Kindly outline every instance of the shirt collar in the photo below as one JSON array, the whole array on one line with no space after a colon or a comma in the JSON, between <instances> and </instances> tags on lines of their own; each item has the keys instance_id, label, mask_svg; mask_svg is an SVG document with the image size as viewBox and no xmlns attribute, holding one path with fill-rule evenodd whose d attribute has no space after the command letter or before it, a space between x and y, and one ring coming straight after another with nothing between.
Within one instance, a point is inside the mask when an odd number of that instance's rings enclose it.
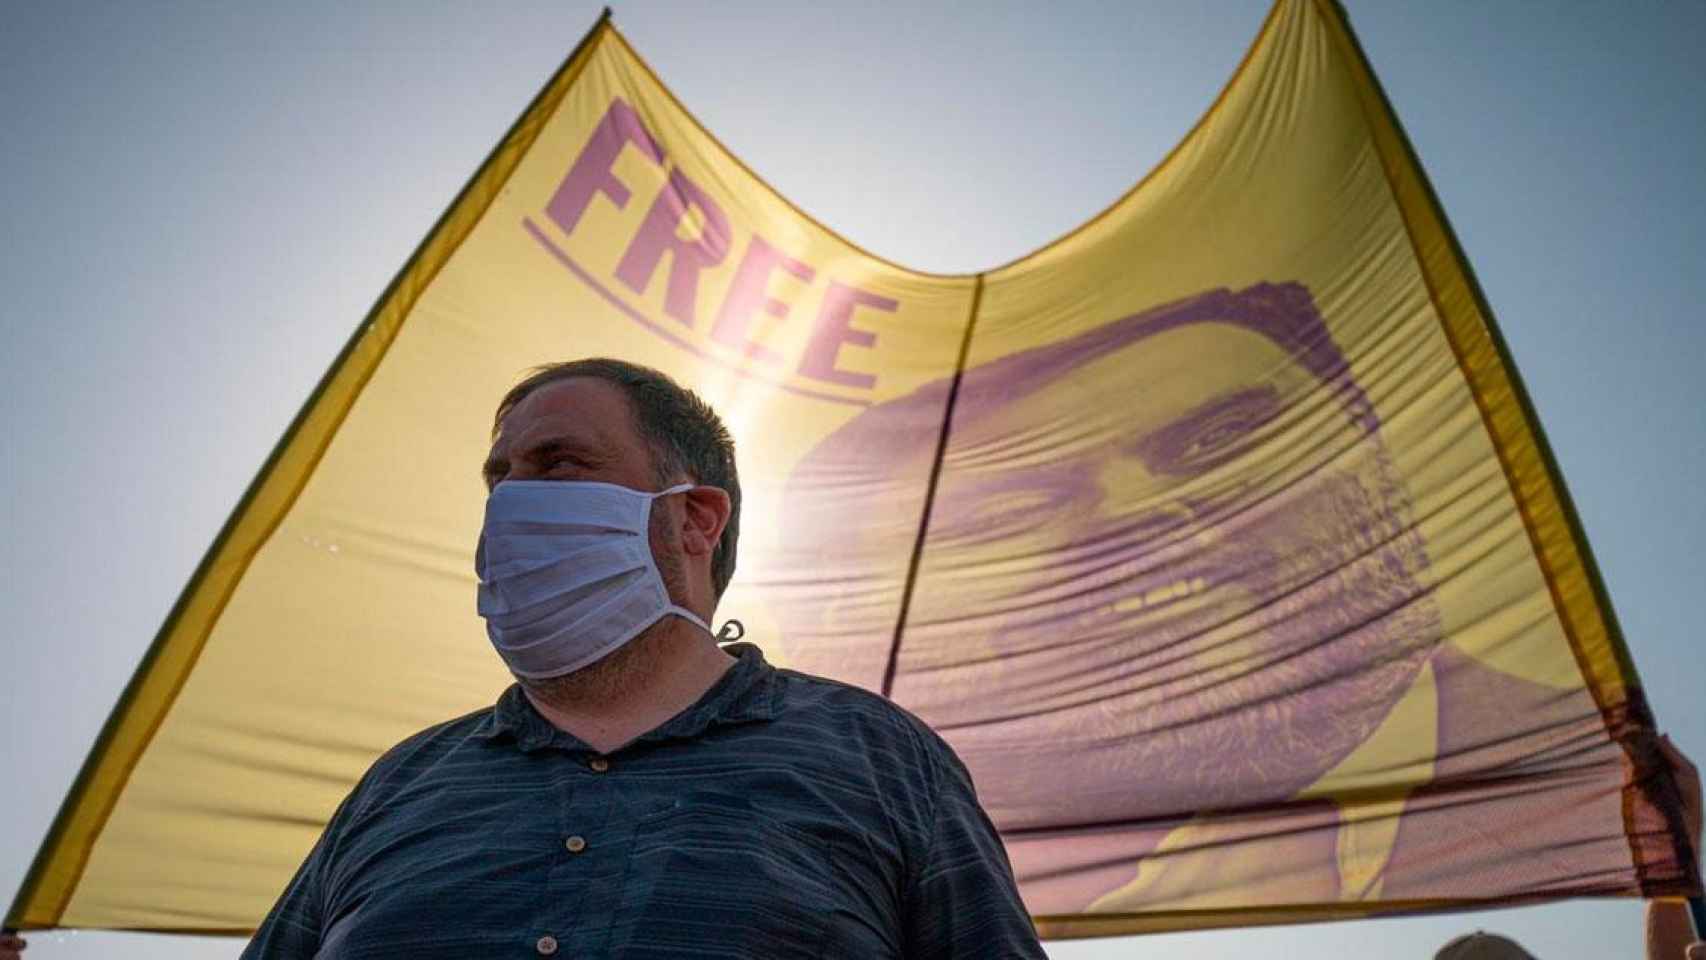
<instances>
[{"instance_id":1,"label":"shirt collar","mask_svg":"<svg viewBox=\"0 0 1706 960\"><path fill-rule=\"evenodd\" d=\"M738 659L695 703L654 729L624 746L624 750L647 743L696 737L713 727L772 720L778 712L782 691L774 670L765 660L759 648L751 643L735 643L722 648ZM523 753L552 747L568 751L591 752L592 748L568 732L558 729L538 712L517 682L504 691L475 732L488 741L509 737Z\"/></svg>"}]
</instances>

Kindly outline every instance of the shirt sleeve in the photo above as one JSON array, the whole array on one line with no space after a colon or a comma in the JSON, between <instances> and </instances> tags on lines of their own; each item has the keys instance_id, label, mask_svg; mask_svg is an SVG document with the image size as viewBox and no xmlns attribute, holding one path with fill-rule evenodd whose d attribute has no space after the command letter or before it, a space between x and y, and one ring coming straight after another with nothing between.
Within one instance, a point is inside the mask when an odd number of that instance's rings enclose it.
<instances>
[{"instance_id":1,"label":"shirt sleeve","mask_svg":"<svg viewBox=\"0 0 1706 960\"><path fill-rule=\"evenodd\" d=\"M316 843L253 936L241 956L241 960L310 960L321 950L326 934L326 905L328 901L328 877L337 841L348 811L361 789L359 783L333 815Z\"/></svg>"},{"instance_id":2,"label":"shirt sleeve","mask_svg":"<svg viewBox=\"0 0 1706 960\"><path fill-rule=\"evenodd\" d=\"M993 825L977 801L970 775L943 743L935 758L936 792L931 832L923 854L913 871L904 904L905 957L950 960L1003 960L1007 958L1045 958L1032 921L1019 895L1005 850Z\"/></svg>"}]
</instances>

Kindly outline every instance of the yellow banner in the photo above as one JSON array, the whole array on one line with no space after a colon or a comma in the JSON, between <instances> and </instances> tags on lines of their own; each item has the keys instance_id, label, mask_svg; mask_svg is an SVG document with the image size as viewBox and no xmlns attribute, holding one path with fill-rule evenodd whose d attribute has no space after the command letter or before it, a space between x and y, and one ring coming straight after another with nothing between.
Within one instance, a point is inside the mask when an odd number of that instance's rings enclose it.
<instances>
[{"instance_id":1,"label":"yellow banner","mask_svg":"<svg viewBox=\"0 0 1706 960\"><path fill-rule=\"evenodd\" d=\"M1588 894L1650 895L1698 890L1698 871L1678 833L1675 787L1654 761L1651 718L1537 426L1462 255L1340 11L1327 0L1280 0L1236 75L1207 115L1155 172L1088 225L1016 263L973 276L926 275L871 257L786 203L696 124L607 21L599 23L497 147L353 336L213 546L113 714L9 915L9 925L243 932L263 917L338 802L376 755L413 731L491 703L509 680L475 617L473 562L492 407L524 370L544 362L607 354L661 368L711 401L737 437L745 498L741 565L718 613L741 618L772 661L885 692L940 730L970 766L1044 936L1075 936L1332 917Z\"/></svg>"}]
</instances>

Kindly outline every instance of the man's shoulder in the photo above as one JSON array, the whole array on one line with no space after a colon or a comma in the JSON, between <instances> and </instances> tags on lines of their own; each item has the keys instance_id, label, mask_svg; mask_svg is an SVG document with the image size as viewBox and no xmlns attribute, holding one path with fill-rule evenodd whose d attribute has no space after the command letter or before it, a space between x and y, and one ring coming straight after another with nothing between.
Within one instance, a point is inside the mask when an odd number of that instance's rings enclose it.
<instances>
[{"instance_id":1,"label":"man's shoulder","mask_svg":"<svg viewBox=\"0 0 1706 960\"><path fill-rule=\"evenodd\" d=\"M787 668L776 668L776 680L784 686L784 715L786 719L833 726L842 735L857 733L868 739L893 740L913 745L918 751L935 756L954 756L951 748L926 722L890 699L863 687L831 678Z\"/></svg>"},{"instance_id":2,"label":"man's shoulder","mask_svg":"<svg viewBox=\"0 0 1706 960\"><path fill-rule=\"evenodd\" d=\"M355 792L368 797L394 789L398 782L413 780L425 771L445 768L446 763L483 754L478 748L488 739L493 723L493 707L486 706L457 717L434 724L406 737L381 754L370 766L357 785Z\"/></svg>"},{"instance_id":3,"label":"man's shoulder","mask_svg":"<svg viewBox=\"0 0 1706 960\"><path fill-rule=\"evenodd\" d=\"M485 740L492 729L494 706L488 705L451 719L438 722L404 738L384 753L375 764L404 765L417 761L424 754L439 755L470 743Z\"/></svg>"},{"instance_id":4,"label":"man's shoulder","mask_svg":"<svg viewBox=\"0 0 1706 960\"><path fill-rule=\"evenodd\" d=\"M922 722L891 700L866 688L832 678L785 667L775 667L774 671L777 681L785 686L785 702L790 709L850 711L908 725L923 726Z\"/></svg>"}]
</instances>

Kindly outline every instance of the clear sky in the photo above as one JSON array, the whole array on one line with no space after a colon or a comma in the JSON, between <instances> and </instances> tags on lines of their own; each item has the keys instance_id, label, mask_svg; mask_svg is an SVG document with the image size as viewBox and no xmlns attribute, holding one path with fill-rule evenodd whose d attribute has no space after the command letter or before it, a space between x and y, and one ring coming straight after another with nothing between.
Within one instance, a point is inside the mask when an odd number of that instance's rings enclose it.
<instances>
[{"instance_id":1,"label":"clear sky","mask_svg":"<svg viewBox=\"0 0 1706 960\"><path fill-rule=\"evenodd\" d=\"M519 1L501 4L424 3L160 4L8 3L0 38L0 292L5 548L0 584L10 625L0 640L5 739L0 795L0 896L9 900L99 725L204 550L278 436L355 325L475 166L598 13L592 5ZM1577 503L1660 722L1697 760L1706 758L1700 558L1706 538L1706 392L1698 369L1706 356L1706 109L1706 3L1350 2L1352 21L1417 148L1508 338ZM620 3L615 20L692 111L785 195L865 248L923 270L970 271L1011 260L1076 225L1125 191L1186 132L1226 80L1263 19L1265 0L961 4ZM1050 945L1056 958L1314 956L1425 958L1452 935L1479 927L1514 935L1544 960L1639 955L1640 906L1611 900L1490 913ZM53 932L34 937L33 957L231 957L240 941Z\"/></svg>"}]
</instances>

